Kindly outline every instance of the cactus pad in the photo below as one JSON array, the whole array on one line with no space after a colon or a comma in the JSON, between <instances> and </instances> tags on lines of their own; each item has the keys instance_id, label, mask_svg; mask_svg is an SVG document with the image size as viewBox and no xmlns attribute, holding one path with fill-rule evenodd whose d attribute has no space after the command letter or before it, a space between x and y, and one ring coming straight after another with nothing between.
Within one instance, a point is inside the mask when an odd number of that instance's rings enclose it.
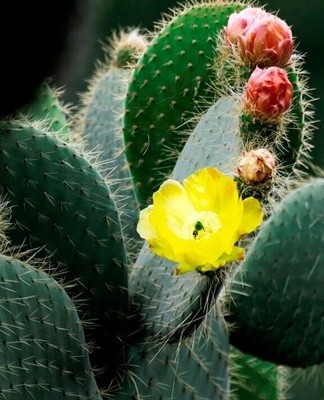
<instances>
[{"instance_id":1,"label":"cactus pad","mask_svg":"<svg viewBox=\"0 0 324 400\"><path fill-rule=\"evenodd\" d=\"M72 302L60 285L45 273L15 259L0 255L0 290L1 296L0 319L1 323L0 336L0 352L1 356L0 367L0 399L7 400L44 399L51 400L101 400L89 361L80 320Z\"/></svg>"},{"instance_id":2,"label":"cactus pad","mask_svg":"<svg viewBox=\"0 0 324 400\"><path fill-rule=\"evenodd\" d=\"M118 208L129 261L129 264L133 262L139 246L140 239L136 229L139 214L138 205L135 199L131 177L128 164L126 159L124 142L122 132L121 120L124 109L124 102L127 86L131 71L118 68L111 68L107 71L101 72L93 81L85 98L85 106L83 112L81 129L85 144L87 150L98 152L98 160L102 166L104 173L107 177Z\"/></svg>"},{"instance_id":3,"label":"cactus pad","mask_svg":"<svg viewBox=\"0 0 324 400\"><path fill-rule=\"evenodd\" d=\"M276 213L265 222L249 251L245 261L234 277L231 292L229 307L230 314L228 320L234 325L230 337L230 342L242 351L272 362L295 367L305 367L324 362L324 329L322 315L324 296L322 288L324 280L323 226L324 214L324 180L318 179L292 192L279 207Z\"/></svg>"},{"instance_id":4,"label":"cactus pad","mask_svg":"<svg viewBox=\"0 0 324 400\"><path fill-rule=\"evenodd\" d=\"M227 376L228 361L227 357L228 351L228 337L222 320L214 307L208 314L205 321L192 336L172 344L155 343L153 338L149 338L144 342L132 347L129 352L129 364L119 390L114 398L117 400L140 399L148 398L154 400L164 399L177 400L201 400L205 399L222 400L227 400L228 381Z\"/></svg>"},{"instance_id":5,"label":"cactus pad","mask_svg":"<svg viewBox=\"0 0 324 400\"><path fill-rule=\"evenodd\" d=\"M226 25L229 15L237 10L242 9L243 4L230 2L226 4L199 4L186 8L167 24L153 40L142 57L137 64L128 91L126 101L126 111L124 119L124 132L127 157L130 163L138 199L141 206L146 206L152 194L172 171L179 152L183 146L188 131L192 126L190 122L196 111L197 105L201 105L201 97L204 96L204 103L208 109L206 94L214 76L212 68L214 62L213 58L215 53L217 33ZM215 100L212 93L209 105Z\"/></svg>"},{"instance_id":6,"label":"cactus pad","mask_svg":"<svg viewBox=\"0 0 324 400\"><path fill-rule=\"evenodd\" d=\"M106 361L114 359L110 351L122 353L120 345L113 346L114 341L120 343L115 335L122 335L125 328L125 315L128 309L126 256L121 234L118 214L109 190L105 182L93 166L76 152L73 148L51 135L27 126L3 122L0 128L0 185L4 194L12 207L12 222L14 226L8 233L13 244L26 247L44 249L38 255L51 255L51 259L65 275L68 282L74 281L76 285L70 291L81 300L87 300L82 309L85 316L105 328L86 332L88 340L94 340L101 350L96 352L104 367L110 364Z\"/></svg>"},{"instance_id":7,"label":"cactus pad","mask_svg":"<svg viewBox=\"0 0 324 400\"><path fill-rule=\"evenodd\" d=\"M59 91L52 89L49 83L43 82L38 89L35 94L32 102L25 106L21 111L29 120L42 122L42 127L47 127L49 131L57 133L62 140L69 140L70 133L67 117L67 109L63 107L60 101L60 95Z\"/></svg>"}]
</instances>

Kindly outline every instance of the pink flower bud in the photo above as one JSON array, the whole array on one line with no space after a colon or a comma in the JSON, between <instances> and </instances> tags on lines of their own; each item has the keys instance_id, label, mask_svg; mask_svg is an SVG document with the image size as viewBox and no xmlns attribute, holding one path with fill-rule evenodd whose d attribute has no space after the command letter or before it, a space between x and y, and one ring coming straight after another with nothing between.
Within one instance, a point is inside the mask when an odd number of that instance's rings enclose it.
<instances>
[{"instance_id":1,"label":"pink flower bud","mask_svg":"<svg viewBox=\"0 0 324 400\"><path fill-rule=\"evenodd\" d=\"M291 29L289 27L286 22L273 15L261 19L253 24L244 36L240 35L239 40L240 52L243 59L248 61L253 65L257 65L261 67L272 66L276 66L285 67L288 63L291 57L293 50L293 41Z\"/></svg>"},{"instance_id":2,"label":"pink flower bud","mask_svg":"<svg viewBox=\"0 0 324 400\"><path fill-rule=\"evenodd\" d=\"M283 67L287 65L291 57L293 50L293 42L292 31L285 21L274 15L266 12L258 8L248 8L237 14L235 13L230 16L227 27L225 29L226 35L229 42L236 44L240 55L244 62L254 65L262 67L271 66L278 66Z\"/></svg>"},{"instance_id":3,"label":"pink flower bud","mask_svg":"<svg viewBox=\"0 0 324 400\"><path fill-rule=\"evenodd\" d=\"M225 30L227 38L231 43L235 43L240 35L245 35L255 21L268 16L270 14L260 8L254 7L248 7L240 12L231 14L229 18L227 26Z\"/></svg>"},{"instance_id":4,"label":"pink flower bud","mask_svg":"<svg viewBox=\"0 0 324 400\"><path fill-rule=\"evenodd\" d=\"M237 168L237 174L242 180L248 184L252 184L263 183L270 180L274 177L276 171L275 162L275 158L266 148L261 148L256 150L252 150L248 152L244 151L242 153L242 157Z\"/></svg>"},{"instance_id":5,"label":"pink flower bud","mask_svg":"<svg viewBox=\"0 0 324 400\"><path fill-rule=\"evenodd\" d=\"M243 107L247 114L262 120L274 121L275 122L279 120L285 111L287 111L291 104L293 93L293 88L284 69L277 67L272 67L263 69L256 67L248 80L244 94Z\"/></svg>"}]
</instances>

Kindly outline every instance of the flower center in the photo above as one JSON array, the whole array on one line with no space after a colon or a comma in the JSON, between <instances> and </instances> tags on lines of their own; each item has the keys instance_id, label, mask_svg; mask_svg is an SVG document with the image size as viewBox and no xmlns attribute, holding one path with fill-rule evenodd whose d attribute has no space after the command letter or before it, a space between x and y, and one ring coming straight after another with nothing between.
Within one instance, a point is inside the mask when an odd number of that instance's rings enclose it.
<instances>
[{"instance_id":1,"label":"flower center","mask_svg":"<svg viewBox=\"0 0 324 400\"><path fill-rule=\"evenodd\" d=\"M197 239L202 239L203 237L207 237L221 228L221 224L219 218L217 214L211 211L200 211L202 212L197 212L189 217L187 223L183 227L181 236L186 239L192 238Z\"/></svg>"}]
</instances>

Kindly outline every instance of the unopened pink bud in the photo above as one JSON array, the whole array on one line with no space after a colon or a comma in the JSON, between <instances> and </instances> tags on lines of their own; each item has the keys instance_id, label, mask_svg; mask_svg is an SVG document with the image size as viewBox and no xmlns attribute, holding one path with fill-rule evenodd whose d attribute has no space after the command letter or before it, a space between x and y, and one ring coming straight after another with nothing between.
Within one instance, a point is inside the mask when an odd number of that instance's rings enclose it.
<instances>
[{"instance_id":1,"label":"unopened pink bud","mask_svg":"<svg viewBox=\"0 0 324 400\"><path fill-rule=\"evenodd\" d=\"M248 152L244 151L242 153L242 157L237 168L237 174L242 180L248 184L256 184L263 183L270 180L274 177L276 170L275 162L275 158L266 148L261 148L256 150L252 150Z\"/></svg>"},{"instance_id":2,"label":"unopened pink bud","mask_svg":"<svg viewBox=\"0 0 324 400\"><path fill-rule=\"evenodd\" d=\"M255 21L268 16L270 14L260 8L254 7L248 7L240 12L231 14L229 18L227 26L225 30L227 38L231 43L235 43L240 35L245 35Z\"/></svg>"},{"instance_id":3,"label":"unopened pink bud","mask_svg":"<svg viewBox=\"0 0 324 400\"><path fill-rule=\"evenodd\" d=\"M274 66L285 67L288 63L291 57L293 50L293 41L291 29L289 27L286 22L275 16L271 15L254 23L248 31L245 36L241 35L239 39L240 43L240 52L243 59L245 59L253 65L257 65L261 67Z\"/></svg>"},{"instance_id":4,"label":"unopened pink bud","mask_svg":"<svg viewBox=\"0 0 324 400\"><path fill-rule=\"evenodd\" d=\"M248 8L240 13L235 13L230 16L225 32L229 41L236 44L240 55L244 62L261 67L272 66L277 66L284 67L289 63L293 50L293 40L292 31L285 21L274 15L266 12L258 8Z\"/></svg>"},{"instance_id":5,"label":"unopened pink bud","mask_svg":"<svg viewBox=\"0 0 324 400\"><path fill-rule=\"evenodd\" d=\"M275 121L279 120L291 105L293 93L293 88L284 69L277 67L272 67L263 69L256 67L249 79L246 86L243 102L243 108L247 114L262 120Z\"/></svg>"}]
</instances>

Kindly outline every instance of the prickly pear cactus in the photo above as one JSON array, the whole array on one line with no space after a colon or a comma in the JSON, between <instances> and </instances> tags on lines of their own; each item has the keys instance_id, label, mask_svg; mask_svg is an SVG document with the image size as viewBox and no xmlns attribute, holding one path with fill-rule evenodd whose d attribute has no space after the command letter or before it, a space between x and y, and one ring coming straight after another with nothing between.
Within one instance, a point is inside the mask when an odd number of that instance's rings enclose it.
<instances>
[{"instance_id":1,"label":"prickly pear cactus","mask_svg":"<svg viewBox=\"0 0 324 400\"><path fill-rule=\"evenodd\" d=\"M19 118L25 118L31 121L40 123L42 127L52 132L54 132L62 139L68 141L70 136L70 132L68 120L69 110L69 106L63 106L60 100L60 95L62 94L59 90L51 88L51 83L45 81L40 86L36 92L32 101L21 109Z\"/></svg>"},{"instance_id":2,"label":"prickly pear cactus","mask_svg":"<svg viewBox=\"0 0 324 400\"><path fill-rule=\"evenodd\" d=\"M75 306L62 287L52 278L45 273L15 258L0 255L1 295L1 329L0 333L1 341L1 383L0 398L8 400L19 400L32 398L63 399L82 399L101 400L90 364L81 322Z\"/></svg>"},{"instance_id":3,"label":"prickly pear cactus","mask_svg":"<svg viewBox=\"0 0 324 400\"><path fill-rule=\"evenodd\" d=\"M3 337L3 358L6 362L6 375L0 374L0 397L11 400L13 395L39 397L47 390L56 398L94 399L149 399L283 400L285 381L282 365L297 368L321 364L324 360L321 314L323 299L321 288L323 278L322 223L323 179L310 180L306 175L312 140L312 110L307 83L290 27L278 17L246 1L204 0L184 5L159 26L149 42L135 29L117 35L107 54L107 58L97 71L67 133L70 138L58 137L63 128L52 129L59 108L45 85L40 99L25 110L24 121L2 121L0 125L0 190L11 208L8 236L12 245L47 259L64 281L71 284L66 293L54 279L16 259L0 256L1 287L10 304L2 310L5 325L2 334L19 335L12 342ZM18 362L21 369L13 378L9 366ZM55 369L55 386L47 375L53 364ZM33 349L40 339L50 337L41 349ZM78 317L90 322L82 332ZM83 152L82 148L96 155L97 163ZM84 340L91 349L88 360ZM37 376L44 367L44 381ZM46 301L47 313L38 291ZM34 346L25 349L28 339ZM76 310L72 303L82 301ZM74 143L76 137L84 143Z\"/></svg>"},{"instance_id":4,"label":"prickly pear cactus","mask_svg":"<svg viewBox=\"0 0 324 400\"><path fill-rule=\"evenodd\" d=\"M305 185L287 196L276 213L267 221L251 247L248 257L237 272L236 283L233 287L234 292L242 294L232 294L229 319L234 325L230 341L244 351L280 364L305 367L321 363L323 349L321 345L323 330L319 322L322 311L323 297L320 287L323 280L324 266L322 261L321 244L323 239L322 230L324 191L324 184L321 178ZM280 339L280 346L274 346ZM257 305L263 304L262 311ZM244 283L249 281L249 287ZM242 279L242 285L238 282Z\"/></svg>"},{"instance_id":5,"label":"prickly pear cactus","mask_svg":"<svg viewBox=\"0 0 324 400\"><path fill-rule=\"evenodd\" d=\"M124 113L124 101L132 70L132 66L147 46L146 38L135 29L128 32L121 32L115 36L109 45L105 50L107 54L105 63L101 63L89 86L87 93L82 96L83 107L78 116L77 130L84 139L86 151L98 153L98 161L108 180L116 201L116 205L119 211L123 234L125 241L129 264L135 261L141 239L136 230L139 212L139 207L136 201L128 162L125 155L125 147L121 123Z\"/></svg>"},{"instance_id":6,"label":"prickly pear cactus","mask_svg":"<svg viewBox=\"0 0 324 400\"><path fill-rule=\"evenodd\" d=\"M283 374L280 369L276 365L248 355L239 351L235 347L231 347L230 352L231 384L231 399L236 400L249 400L256 399L268 400L281 399L284 392L284 383Z\"/></svg>"},{"instance_id":7,"label":"prickly pear cactus","mask_svg":"<svg viewBox=\"0 0 324 400\"><path fill-rule=\"evenodd\" d=\"M213 57L217 43L217 33L224 27L230 14L243 8L243 4L231 2L222 4L215 4L211 3L197 4L191 7L186 7L165 25L152 41L135 68L126 98L124 125L124 133L126 145L126 152L130 165L138 200L142 206L146 206L155 190L160 184L165 176L171 173L179 153L187 136L186 132L194 126L190 123L197 106L201 104L201 97L205 95L213 79Z\"/></svg>"},{"instance_id":8,"label":"prickly pear cactus","mask_svg":"<svg viewBox=\"0 0 324 400\"><path fill-rule=\"evenodd\" d=\"M15 245L38 250L40 256L49 257L55 266L64 273L66 281L72 283L71 294L82 301L82 317L92 320L94 324L102 326L102 330L89 328L87 332L87 341L93 341L100 350L94 350L92 354L94 365L107 368L107 373L113 373L117 360L123 357L116 335L120 337L126 334L125 321L128 309L126 254L117 210L109 188L97 170L73 148L54 136L31 126L10 122L2 122L0 129L1 152L0 161L2 173L1 186L3 192L12 207L11 221L13 228L8 231L10 240Z\"/></svg>"}]
</instances>

